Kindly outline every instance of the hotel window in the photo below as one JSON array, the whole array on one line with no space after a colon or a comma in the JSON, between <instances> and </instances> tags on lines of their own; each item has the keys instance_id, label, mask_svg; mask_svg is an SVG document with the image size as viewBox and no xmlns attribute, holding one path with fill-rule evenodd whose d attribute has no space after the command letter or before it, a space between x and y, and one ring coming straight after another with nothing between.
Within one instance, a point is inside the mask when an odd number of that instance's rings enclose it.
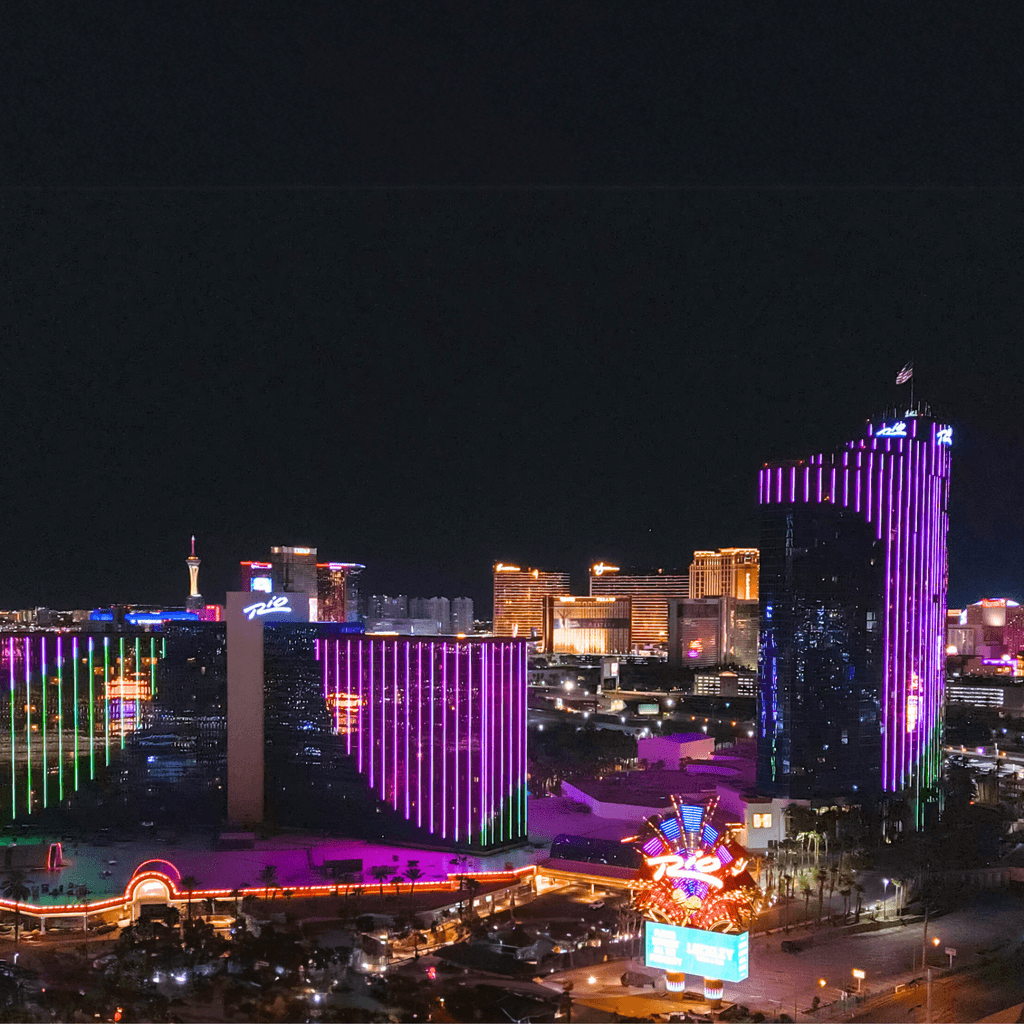
<instances>
[{"instance_id":1,"label":"hotel window","mask_svg":"<svg viewBox=\"0 0 1024 1024\"><path fill-rule=\"evenodd\" d=\"M772 827L772 813L753 813L753 827L756 829Z\"/></svg>"}]
</instances>

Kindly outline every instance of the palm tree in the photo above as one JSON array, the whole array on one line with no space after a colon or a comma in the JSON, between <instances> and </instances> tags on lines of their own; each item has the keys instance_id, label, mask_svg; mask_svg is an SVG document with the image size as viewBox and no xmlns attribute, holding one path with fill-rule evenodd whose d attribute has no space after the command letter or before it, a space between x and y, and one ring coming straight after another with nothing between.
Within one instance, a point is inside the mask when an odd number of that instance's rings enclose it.
<instances>
[{"instance_id":1,"label":"palm tree","mask_svg":"<svg viewBox=\"0 0 1024 1024\"><path fill-rule=\"evenodd\" d=\"M406 879L402 874L395 873L391 879L391 884L394 884L395 888L396 896L398 895L401 883Z\"/></svg>"},{"instance_id":2,"label":"palm tree","mask_svg":"<svg viewBox=\"0 0 1024 1024\"><path fill-rule=\"evenodd\" d=\"M192 875L186 875L180 879L181 887L187 892L187 906L188 918L191 922L192 916L191 910L193 894L198 885L196 877Z\"/></svg>"},{"instance_id":3,"label":"palm tree","mask_svg":"<svg viewBox=\"0 0 1024 1024\"><path fill-rule=\"evenodd\" d=\"M825 871L819 868L815 874L815 879L818 884L818 905L817 924L820 928L823 904L824 887L827 876Z\"/></svg>"},{"instance_id":4,"label":"palm tree","mask_svg":"<svg viewBox=\"0 0 1024 1024\"><path fill-rule=\"evenodd\" d=\"M277 870L276 866L272 864L267 864L261 871L258 877L260 882L264 883L265 902L268 898L268 893L270 888L276 881Z\"/></svg>"},{"instance_id":5,"label":"palm tree","mask_svg":"<svg viewBox=\"0 0 1024 1024\"><path fill-rule=\"evenodd\" d=\"M423 876L423 872L418 865L418 860L408 860L405 876L410 882L410 895L414 890L415 881Z\"/></svg>"},{"instance_id":6,"label":"palm tree","mask_svg":"<svg viewBox=\"0 0 1024 1024\"><path fill-rule=\"evenodd\" d=\"M852 890L850 886L846 886L839 891L844 900L844 916L843 923L845 924L849 914L849 907Z\"/></svg>"},{"instance_id":7,"label":"palm tree","mask_svg":"<svg viewBox=\"0 0 1024 1024\"><path fill-rule=\"evenodd\" d=\"M240 885L231 891L230 896L235 902L235 918L237 919L239 915L239 904L243 894L243 890L249 886L247 882Z\"/></svg>"},{"instance_id":8,"label":"palm tree","mask_svg":"<svg viewBox=\"0 0 1024 1024\"><path fill-rule=\"evenodd\" d=\"M383 898L383 886L384 882L395 870L392 865L378 865L371 868L370 873L372 878L378 881L380 886L380 894Z\"/></svg>"},{"instance_id":9,"label":"palm tree","mask_svg":"<svg viewBox=\"0 0 1024 1024\"><path fill-rule=\"evenodd\" d=\"M87 952L88 932L88 898L93 892L84 886L77 889L77 900L82 903L84 912L83 929L84 940L83 952Z\"/></svg>"},{"instance_id":10,"label":"palm tree","mask_svg":"<svg viewBox=\"0 0 1024 1024\"><path fill-rule=\"evenodd\" d=\"M462 871L459 875L460 891L463 889L465 881L465 874L469 859L467 855L462 855L451 859L450 863L458 868L461 867Z\"/></svg>"},{"instance_id":11,"label":"palm tree","mask_svg":"<svg viewBox=\"0 0 1024 1024\"><path fill-rule=\"evenodd\" d=\"M864 890L864 886L858 882L853 882L853 889L857 892L856 900L855 923L859 923L862 907L862 898Z\"/></svg>"},{"instance_id":12,"label":"palm tree","mask_svg":"<svg viewBox=\"0 0 1024 1024\"><path fill-rule=\"evenodd\" d=\"M20 923L20 903L31 895L31 890L28 884L30 880L28 872L21 868L13 868L8 872L4 881L2 890L5 897L14 901L15 905L15 945L19 943Z\"/></svg>"},{"instance_id":13,"label":"palm tree","mask_svg":"<svg viewBox=\"0 0 1024 1024\"><path fill-rule=\"evenodd\" d=\"M805 914L809 913L809 900L813 893L810 877L807 872L801 872L801 890L805 900Z\"/></svg>"}]
</instances>

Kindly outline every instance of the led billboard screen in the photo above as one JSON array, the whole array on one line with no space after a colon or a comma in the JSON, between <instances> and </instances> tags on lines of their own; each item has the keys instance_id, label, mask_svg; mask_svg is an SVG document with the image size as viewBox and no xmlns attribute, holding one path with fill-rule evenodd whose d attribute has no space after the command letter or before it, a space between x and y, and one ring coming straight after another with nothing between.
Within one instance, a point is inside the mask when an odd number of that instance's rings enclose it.
<instances>
[{"instance_id":1,"label":"led billboard screen","mask_svg":"<svg viewBox=\"0 0 1024 1024\"><path fill-rule=\"evenodd\" d=\"M748 976L748 933L728 934L645 921L645 962L647 966L675 972L734 982L745 980Z\"/></svg>"}]
</instances>

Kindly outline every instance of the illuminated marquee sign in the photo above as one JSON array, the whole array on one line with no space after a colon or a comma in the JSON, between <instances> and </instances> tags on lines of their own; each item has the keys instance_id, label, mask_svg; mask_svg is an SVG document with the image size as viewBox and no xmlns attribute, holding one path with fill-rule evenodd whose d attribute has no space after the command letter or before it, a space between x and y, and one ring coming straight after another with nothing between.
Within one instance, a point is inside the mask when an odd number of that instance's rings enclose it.
<instances>
[{"instance_id":1,"label":"illuminated marquee sign","mask_svg":"<svg viewBox=\"0 0 1024 1024\"><path fill-rule=\"evenodd\" d=\"M271 614L291 613L292 609L289 604L289 598L283 594L271 597L265 601L260 601L242 608L243 613L251 621L256 617L260 617Z\"/></svg>"},{"instance_id":2,"label":"illuminated marquee sign","mask_svg":"<svg viewBox=\"0 0 1024 1024\"><path fill-rule=\"evenodd\" d=\"M684 973L734 982L744 981L749 975L749 933L729 934L645 921L645 962L648 967L654 967L677 973Z\"/></svg>"},{"instance_id":3,"label":"illuminated marquee sign","mask_svg":"<svg viewBox=\"0 0 1024 1024\"><path fill-rule=\"evenodd\" d=\"M722 865L718 857L714 856L699 857L693 856L686 858L678 854L668 854L660 856L646 858L646 865L655 869L652 880L656 882L665 877L672 878L688 878L697 880L719 889L725 885L722 879L711 873L721 870Z\"/></svg>"},{"instance_id":4,"label":"illuminated marquee sign","mask_svg":"<svg viewBox=\"0 0 1024 1024\"><path fill-rule=\"evenodd\" d=\"M876 434L877 437L884 437L907 438L907 426L905 421L899 421L889 425L885 425L878 430Z\"/></svg>"},{"instance_id":5,"label":"illuminated marquee sign","mask_svg":"<svg viewBox=\"0 0 1024 1024\"><path fill-rule=\"evenodd\" d=\"M273 589L273 582L271 577L265 576L253 576L250 581L250 590L254 591L270 593Z\"/></svg>"},{"instance_id":6,"label":"illuminated marquee sign","mask_svg":"<svg viewBox=\"0 0 1024 1024\"><path fill-rule=\"evenodd\" d=\"M745 849L735 840L728 825L717 817L717 798L700 805L683 805L673 797L673 810L649 817L640 834L623 841L633 843L642 859L633 893L633 906L651 923L738 935L748 930L751 918L764 901L763 893L747 869L748 857Z\"/></svg>"}]
</instances>

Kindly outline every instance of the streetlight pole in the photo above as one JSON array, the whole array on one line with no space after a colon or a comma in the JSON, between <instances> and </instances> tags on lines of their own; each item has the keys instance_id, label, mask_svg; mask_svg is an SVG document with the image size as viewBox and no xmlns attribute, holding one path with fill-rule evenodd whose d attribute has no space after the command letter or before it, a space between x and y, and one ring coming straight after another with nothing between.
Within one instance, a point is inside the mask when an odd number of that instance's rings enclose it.
<instances>
[{"instance_id":1,"label":"streetlight pole","mask_svg":"<svg viewBox=\"0 0 1024 1024\"><path fill-rule=\"evenodd\" d=\"M883 921L887 920L887 888L890 883L890 878L883 878Z\"/></svg>"}]
</instances>

